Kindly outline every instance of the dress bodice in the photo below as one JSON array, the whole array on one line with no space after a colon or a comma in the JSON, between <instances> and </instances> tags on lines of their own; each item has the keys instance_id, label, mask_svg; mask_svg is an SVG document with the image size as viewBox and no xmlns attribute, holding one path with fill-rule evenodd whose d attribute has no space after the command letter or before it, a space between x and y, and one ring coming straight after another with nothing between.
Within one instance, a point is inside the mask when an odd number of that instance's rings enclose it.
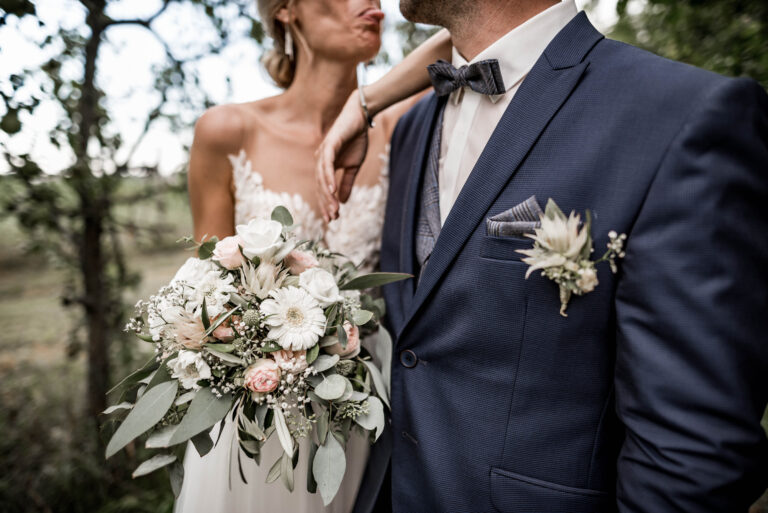
<instances>
[{"instance_id":1,"label":"dress bodice","mask_svg":"<svg viewBox=\"0 0 768 513\"><path fill-rule=\"evenodd\" d=\"M364 271L370 271L377 267L388 184L388 161L387 154L381 156L382 169L379 181L373 185L354 187L347 203L340 205L339 218L325 226L322 220L303 197L297 194L270 190L264 187L262 174L254 170L243 149L239 154L229 156L233 171L235 203L235 225L244 224L255 218L269 218L274 208L281 205L289 209L297 226L295 233L301 239L321 240L331 251L340 253L348 257Z\"/></svg>"}]
</instances>

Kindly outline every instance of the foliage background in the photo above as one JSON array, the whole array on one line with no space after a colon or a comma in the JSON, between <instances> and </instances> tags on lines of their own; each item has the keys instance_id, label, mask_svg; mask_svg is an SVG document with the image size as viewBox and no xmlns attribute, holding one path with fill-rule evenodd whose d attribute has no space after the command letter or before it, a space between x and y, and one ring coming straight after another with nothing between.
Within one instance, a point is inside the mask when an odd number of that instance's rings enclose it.
<instances>
[{"instance_id":1,"label":"foliage background","mask_svg":"<svg viewBox=\"0 0 768 513\"><path fill-rule=\"evenodd\" d=\"M237 85L228 74L225 98L210 98L199 73L211 64L205 58L248 41L261 49L264 35L248 0L157 0L173 20L173 8L189 8L186 15L206 24L215 35L202 46L175 39L161 17L144 26L147 16L132 20L157 36L164 57L154 66L154 80L142 91L127 91L125 95L146 95L152 106L142 118L138 133L125 134L110 116L120 100L96 80L95 101L82 103L85 47L92 32L84 26L46 26L52 55L46 65L14 78L0 71L0 161L6 161L6 172L0 176L0 335L0 467L0 510L12 512L169 512L174 501L163 473L131 481L138 446L106 464L102 459L104 434L97 431L91 401L89 390L90 337L84 320L89 314L87 306L76 300L83 292L81 233L94 204L103 206L99 244L104 262L102 291L113 303L104 342L106 376L110 383L142 359L138 343L124 337L118 327L137 298L146 297L166 282L187 255L175 245L175 239L192 231L184 187L184 168L163 172L159 157L147 156L136 137L151 137L154 123L173 133L185 131L208 104L227 100ZM754 77L768 88L768 3L762 0L619 0L611 36L644 47L659 54L729 75ZM41 123L34 100L58 102L56 122L45 134L64 148L69 164L51 174L39 156L21 151L14 141ZM388 30L386 50L377 61L379 74L425 37L430 28L399 22ZM0 0L0 32L29 30L29 19L40 19L39 3L26 0ZM82 11L107 13L120 1L78 0ZM84 141L73 127L82 123L82 109L91 106L95 122ZM586 7L596 10L602 0L592 0ZM0 56L15 49L0 47Z\"/></svg>"}]
</instances>

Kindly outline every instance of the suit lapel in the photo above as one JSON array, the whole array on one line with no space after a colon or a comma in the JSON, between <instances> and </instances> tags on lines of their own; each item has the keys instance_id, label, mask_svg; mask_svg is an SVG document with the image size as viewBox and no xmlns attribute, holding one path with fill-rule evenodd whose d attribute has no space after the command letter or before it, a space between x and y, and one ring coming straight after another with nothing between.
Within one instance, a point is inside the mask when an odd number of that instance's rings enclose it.
<instances>
[{"instance_id":1,"label":"suit lapel","mask_svg":"<svg viewBox=\"0 0 768 513\"><path fill-rule=\"evenodd\" d=\"M545 128L576 86L589 64L582 59L603 36L592 27L584 13L580 13L555 38L523 82L492 135L447 218L414 296L398 338L402 335L412 319L483 218L504 187L513 176ZM408 200L409 213L406 217L409 230L404 230L403 255L410 255L410 269L413 269L413 231L418 182L411 180ZM419 144L422 170L427 137Z\"/></svg>"},{"instance_id":2,"label":"suit lapel","mask_svg":"<svg viewBox=\"0 0 768 513\"><path fill-rule=\"evenodd\" d=\"M432 93L425 108L425 112L421 119L422 126L418 128L419 137L417 141L410 165L403 207L404 211L402 218L399 268L402 272L414 275L418 274L415 261L414 234L416 226L416 218L418 211L419 190L429 149L428 145L431 138L439 101L436 96ZM415 278L406 281L403 285L403 312L407 313L415 292Z\"/></svg>"}]
</instances>

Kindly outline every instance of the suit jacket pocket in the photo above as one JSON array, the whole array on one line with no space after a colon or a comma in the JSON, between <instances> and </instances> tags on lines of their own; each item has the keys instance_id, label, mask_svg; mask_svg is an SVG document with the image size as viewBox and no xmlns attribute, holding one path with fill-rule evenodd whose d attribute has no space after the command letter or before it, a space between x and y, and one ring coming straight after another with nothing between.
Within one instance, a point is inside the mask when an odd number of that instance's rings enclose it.
<instances>
[{"instance_id":1,"label":"suit jacket pocket","mask_svg":"<svg viewBox=\"0 0 768 513\"><path fill-rule=\"evenodd\" d=\"M611 494L597 490L569 487L525 476L497 468L491 468L491 500L494 507L498 512L531 513L612 513L617 510L615 499Z\"/></svg>"},{"instance_id":2,"label":"suit jacket pocket","mask_svg":"<svg viewBox=\"0 0 768 513\"><path fill-rule=\"evenodd\" d=\"M523 249L532 249L534 241L526 237L515 237L507 236L501 237L485 235L481 242L481 246L480 257L522 263L521 260L525 256L515 251Z\"/></svg>"}]
</instances>

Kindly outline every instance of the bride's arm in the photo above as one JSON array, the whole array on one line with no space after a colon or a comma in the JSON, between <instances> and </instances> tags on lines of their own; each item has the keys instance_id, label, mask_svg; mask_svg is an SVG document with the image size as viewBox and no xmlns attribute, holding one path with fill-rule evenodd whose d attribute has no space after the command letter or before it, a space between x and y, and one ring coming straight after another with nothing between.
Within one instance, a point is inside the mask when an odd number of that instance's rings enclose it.
<instances>
[{"instance_id":1,"label":"bride's arm","mask_svg":"<svg viewBox=\"0 0 768 513\"><path fill-rule=\"evenodd\" d=\"M234 234L234 204L231 166L227 155L236 153L242 138L243 127L238 110L233 106L225 105L212 108L205 112L196 123L193 143L191 148L188 177L188 188L194 227L195 240L216 236L220 239Z\"/></svg>"},{"instance_id":2,"label":"bride's arm","mask_svg":"<svg viewBox=\"0 0 768 513\"><path fill-rule=\"evenodd\" d=\"M326 220L337 218L339 198L342 202L348 200L354 181L367 152L367 123L361 107L359 92L355 90L347 101L342 111L326 135L317 152L318 161L316 168L317 190L320 207ZM443 29L422 44L379 80L363 88L370 115L375 116L380 113L386 117L385 109L427 88L430 82L426 67L439 59L450 59L451 41L448 31ZM343 169L343 175L338 188L338 200L336 194L335 169ZM389 123L392 127L396 123Z\"/></svg>"}]
</instances>

